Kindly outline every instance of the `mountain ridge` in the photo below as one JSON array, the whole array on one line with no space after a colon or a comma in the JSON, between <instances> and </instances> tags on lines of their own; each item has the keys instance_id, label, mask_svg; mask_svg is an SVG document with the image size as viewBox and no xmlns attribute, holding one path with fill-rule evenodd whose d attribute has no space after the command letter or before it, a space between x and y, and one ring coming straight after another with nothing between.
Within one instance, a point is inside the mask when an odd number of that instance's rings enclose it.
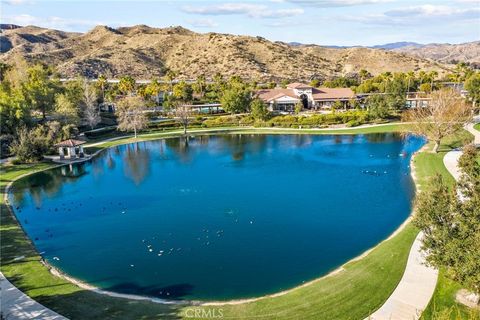
<instances>
[{"instance_id":1,"label":"mountain ridge","mask_svg":"<svg viewBox=\"0 0 480 320\"><path fill-rule=\"evenodd\" d=\"M7 63L21 57L31 62L38 61L54 65L62 76L73 77L80 75L92 77L104 74L110 77L116 77L127 74L138 77L149 78L163 76L167 70L175 70L180 78L194 78L202 74L213 76L217 71L227 76L235 75L264 81L285 79L298 80L306 80L314 78L324 79L358 72L361 69L366 69L374 75L386 71L435 70L441 73L448 72L451 66L426 59L409 56L404 53L361 47L339 49L312 45L292 45L281 42L273 42L261 37L215 33L198 33L179 26L156 28L143 25L136 26L113 28L106 26L97 26L85 33L76 33L31 26L2 30L0 37L2 45L0 60Z\"/></svg>"}]
</instances>

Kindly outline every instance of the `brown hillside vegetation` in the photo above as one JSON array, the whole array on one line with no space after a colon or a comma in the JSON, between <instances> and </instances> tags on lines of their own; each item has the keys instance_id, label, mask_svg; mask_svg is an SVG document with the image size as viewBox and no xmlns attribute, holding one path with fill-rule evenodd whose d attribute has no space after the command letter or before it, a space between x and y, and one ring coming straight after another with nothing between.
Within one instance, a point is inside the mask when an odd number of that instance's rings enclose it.
<instances>
[{"instance_id":1,"label":"brown hillside vegetation","mask_svg":"<svg viewBox=\"0 0 480 320\"><path fill-rule=\"evenodd\" d=\"M431 44L419 47L408 46L396 49L393 51L414 55L423 58L431 59L446 63L449 63L461 61L478 64L480 65L480 41L473 42L451 45L453 44Z\"/></svg>"},{"instance_id":2,"label":"brown hillside vegetation","mask_svg":"<svg viewBox=\"0 0 480 320\"><path fill-rule=\"evenodd\" d=\"M108 77L118 77L129 74L139 79L148 79L161 76L169 69L177 72L179 78L191 79L203 74L210 77L219 72L225 76L238 75L244 78L255 79L260 81L286 79L291 80L308 80L312 78L324 79L366 69L374 75L385 71L436 70L443 74L449 66L399 53L365 48L334 49L317 46L293 46L279 42L272 42L260 37L241 36L215 33L196 33L181 27L154 28L143 25L113 29L105 26L98 26L85 34L71 33L29 26L2 31L2 43L11 44L2 48L1 61L9 63L17 57L23 57L29 62L39 61L56 66L59 73L65 77L75 77L81 75L94 78L103 73Z\"/></svg>"}]
</instances>

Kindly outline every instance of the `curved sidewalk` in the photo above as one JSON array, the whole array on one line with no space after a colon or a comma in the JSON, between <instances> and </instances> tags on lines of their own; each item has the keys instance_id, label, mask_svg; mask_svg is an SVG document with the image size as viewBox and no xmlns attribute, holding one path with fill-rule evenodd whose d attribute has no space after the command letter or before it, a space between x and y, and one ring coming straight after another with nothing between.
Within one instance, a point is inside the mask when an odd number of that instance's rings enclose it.
<instances>
[{"instance_id":1,"label":"curved sidewalk","mask_svg":"<svg viewBox=\"0 0 480 320\"><path fill-rule=\"evenodd\" d=\"M425 257L424 253L421 249L423 234L421 231L417 236L411 248L404 274L398 285L392 294L382 306L366 319L377 320L392 320L419 319L422 312L428 304L435 290L438 274L438 270L425 265Z\"/></svg>"},{"instance_id":2,"label":"curved sidewalk","mask_svg":"<svg viewBox=\"0 0 480 320\"><path fill-rule=\"evenodd\" d=\"M421 242L423 234L419 233L411 249L404 274L399 284L393 293L382 306L367 319L376 320L389 320L418 319L428 304L434 292L438 275L438 271L424 264L425 260L424 254L421 250ZM461 149L449 151L444 157L443 163L451 175L457 180L460 178L461 173L458 167L458 160L462 154ZM474 124L480 121L480 116L474 118L474 122L468 124L464 128L474 136L474 144L480 147L480 132L474 129Z\"/></svg>"},{"instance_id":3,"label":"curved sidewalk","mask_svg":"<svg viewBox=\"0 0 480 320\"><path fill-rule=\"evenodd\" d=\"M0 271L0 297L1 303L0 308L3 319L8 320L26 320L33 319L56 320L66 320L68 319L47 308L32 299L11 284Z\"/></svg>"}]
</instances>

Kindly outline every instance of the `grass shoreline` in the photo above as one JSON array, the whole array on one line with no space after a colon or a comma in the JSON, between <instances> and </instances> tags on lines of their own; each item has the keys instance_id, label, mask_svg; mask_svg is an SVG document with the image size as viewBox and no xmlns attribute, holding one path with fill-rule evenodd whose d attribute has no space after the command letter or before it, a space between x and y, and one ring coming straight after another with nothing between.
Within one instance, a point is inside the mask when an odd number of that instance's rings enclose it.
<instances>
[{"instance_id":1,"label":"grass shoreline","mask_svg":"<svg viewBox=\"0 0 480 320\"><path fill-rule=\"evenodd\" d=\"M367 291L371 290L366 279L362 279L365 283L354 283L363 275L355 273L361 270L368 274L378 275L367 268L369 262L378 267L378 261L372 260L372 256L390 253L389 263L396 265L394 281L390 275L386 277L388 281L380 281L380 294L376 294L373 304L371 297L350 298L345 303L348 307L348 311L342 315L336 314L337 319L350 319L353 314L359 318L368 316L372 312L379 308L394 290L403 274L411 245L416 237L417 231L409 223L401 231L378 244L373 248L361 259L355 258L340 267L353 274L349 277L345 277L345 271L315 279L309 286L292 288L290 292L280 297L265 297L255 301L236 305L225 306L223 303L220 307L225 309L225 317L242 318L258 317L265 318L273 317L296 318L291 310L301 311L301 318L317 318L319 312L328 312L322 316L331 318L335 313L331 306L327 307L326 302L344 300L348 294L341 296L333 294L333 299L322 299L321 295L329 295L329 291L344 280L348 280L344 285L359 285ZM81 288L76 287L72 284L61 283L62 290L41 290L36 288L35 276L22 274L26 269L17 269L15 264L12 268L10 262L6 268L2 262L1 271L18 287L46 306L73 319L78 318L80 309L85 311L85 307L79 306L78 298L68 298L72 295L81 296L81 302L89 304L96 302L103 304L110 304L109 311L101 313L101 318L112 319L138 317L148 318L157 316L178 318L185 314L185 309L178 306L152 306L151 302L139 301L133 302L120 298L91 296L99 294L92 292L82 292ZM275 133L336 134L345 134L344 130L351 134L358 134L378 132L394 132L399 131L399 124L388 124L369 128L360 128L325 130L287 129L275 129ZM171 132L162 132L142 135L136 140L126 137L100 144L98 147L102 149L116 145L139 141L165 138L179 134ZM257 133L273 133L271 129L251 129L237 128L230 130L223 130L213 129L214 133L224 132L252 134ZM27 264L38 263L39 257L34 248L30 247ZM11 173L11 183L21 175L25 173L20 169ZM40 164L38 169L36 164L23 170L37 169L44 170L50 168L47 164ZM1 261L13 259L3 249L4 243L2 242ZM417 173L420 185L424 184L425 170ZM204 134L212 130L193 130L188 134ZM2 222L8 220L4 213L5 204L2 202ZM47 282L63 282L63 279L48 279ZM5 196L4 176L0 185ZM22 230L18 235L29 240ZM363 290L356 289L349 290L357 294ZM306 302L305 296L313 296L312 300ZM292 302L298 302L303 302L292 307ZM6 232L2 223L2 236ZM38 266L30 266L31 269L37 270ZM308 304L307 308L301 306L304 302ZM217 306L204 306L210 308L217 308ZM351 309L355 304L358 310ZM29 283L32 287L26 286L25 282ZM61 302L57 299L70 300ZM316 309L323 305L322 310ZM47 271L50 277L55 277ZM44 291L50 293L45 296ZM361 308L357 304L364 304ZM366 266L357 267L366 263ZM127 303L131 308L126 308ZM334 309L339 309L338 304ZM286 310L283 306L289 306ZM88 314L93 315L91 310Z\"/></svg>"}]
</instances>

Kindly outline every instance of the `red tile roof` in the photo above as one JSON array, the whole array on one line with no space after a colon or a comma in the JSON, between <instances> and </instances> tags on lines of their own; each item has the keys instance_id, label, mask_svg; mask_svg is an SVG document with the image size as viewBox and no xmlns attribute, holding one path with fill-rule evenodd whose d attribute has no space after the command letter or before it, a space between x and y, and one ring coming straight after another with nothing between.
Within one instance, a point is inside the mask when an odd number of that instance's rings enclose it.
<instances>
[{"instance_id":1,"label":"red tile roof","mask_svg":"<svg viewBox=\"0 0 480 320\"><path fill-rule=\"evenodd\" d=\"M287 88L290 89L305 89L312 88L312 87L306 84L302 83L294 82L296 83L291 83L287 85Z\"/></svg>"},{"instance_id":2,"label":"red tile roof","mask_svg":"<svg viewBox=\"0 0 480 320\"><path fill-rule=\"evenodd\" d=\"M316 89L314 88L312 92L313 98L315 100L332 100L351 99L355 98L355 93L349 88L320 88Z\"/></svg>"},{"instance_id":3,"label":"red tile roof","mask_svg":"<svg viewBox=\"0 0 480 320\"><path fill-rule=\"evenodd\" d=\"M72 139L67 139L69 140L62 141L54 145L57 147L73 147L81 145L87 142L85 141L78 140Z\"/></svg>"},{"instance_id":4,"label":"red tile roof","mask_svg":"<svg viewBox=\"0 0 480 320\"><path fill-rule=\"evenodd\" d=\"M284 89L278 88L280 89L266 89L257 91L257 96L261 99L268 102L282 97L285 96L289 97L293 99L300 99L294 94L293 90L289 89Z\"/></svg>"}]
</instances>

